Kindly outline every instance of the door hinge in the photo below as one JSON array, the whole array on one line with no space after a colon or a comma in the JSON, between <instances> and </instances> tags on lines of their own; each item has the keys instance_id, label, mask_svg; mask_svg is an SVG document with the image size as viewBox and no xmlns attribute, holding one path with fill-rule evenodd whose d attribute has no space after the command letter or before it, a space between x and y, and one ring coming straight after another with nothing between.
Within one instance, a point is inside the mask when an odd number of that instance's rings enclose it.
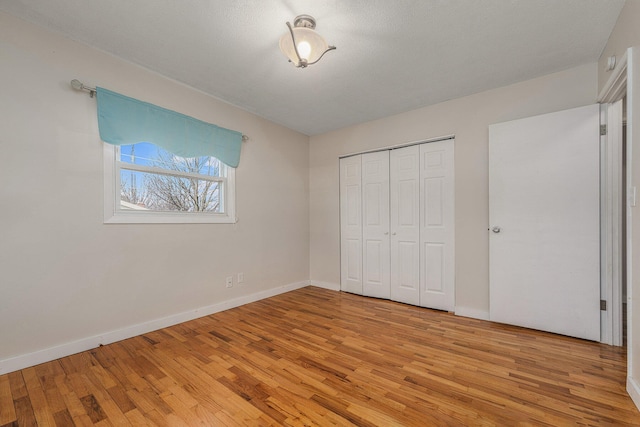
<instances>
[{"instance_id":1,"label":"door hinge","mask_svg":"<svg viewBox=\"0 0 640 427\"><path fill-rule=\"evenodd\" d=\"M607 135L607 125L605 124L601 125L600 126L600 136Z\"/></svg>"},{"instance_id":2,"label":"door hinge","mask_svg":"<svg viewBox=\"0 0 640 427\"><path fill-rule=\"evenodd\" d=\"M603 311L607 311L607 301L605 300L600 300L600 310Z\"/></svg>"}]
</instances>

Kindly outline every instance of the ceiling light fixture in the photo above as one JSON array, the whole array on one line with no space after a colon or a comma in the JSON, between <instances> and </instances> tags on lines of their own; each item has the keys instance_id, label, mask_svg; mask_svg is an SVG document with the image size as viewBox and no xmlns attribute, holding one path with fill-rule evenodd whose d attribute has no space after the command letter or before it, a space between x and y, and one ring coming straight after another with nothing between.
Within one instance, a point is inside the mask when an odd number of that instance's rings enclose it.
<instances>
[{"instance_id":1,"label":"ceiling light fixture","mask_svg":"<svg viewBox=\"0 0 640 427\"><path fill-rule=\"evenodd\" d=\"M329 46L323 37L314 30L316 26L316 22L314 18L308 15L299 15L294 20L293 27L288 21L286 24L290 32L283 35L280 40L279 45L282 51L296 67L303 68L316 63L330 50L335 50L336 46Z\"/></svg>"}]
</instances>

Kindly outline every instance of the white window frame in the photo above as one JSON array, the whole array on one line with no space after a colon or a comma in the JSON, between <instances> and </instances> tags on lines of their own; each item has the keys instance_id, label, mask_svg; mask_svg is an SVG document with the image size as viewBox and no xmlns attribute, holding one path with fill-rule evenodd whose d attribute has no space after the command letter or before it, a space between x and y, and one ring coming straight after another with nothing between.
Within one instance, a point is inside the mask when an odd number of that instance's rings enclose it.
<instances>
[{"instance_id":1,"label":"white window frame","mask_svg":"<svg viewBox=\"0 0 640 427\"><path fill-rule=\"evenodd\" d=\"M123 163L119 161L119 147L103 142L104 148L103 152L104 174L104 224L156 223L237 223L235 204L235 168L226 165L226 177L215 178L222 184L222 205L225 213L199 212L165 212L138 210L120 210L120 169L139 170L145 172L158 172L152 168L143 166L127 164L127 168L120 168Z\"/></svg>"}]
</instances>

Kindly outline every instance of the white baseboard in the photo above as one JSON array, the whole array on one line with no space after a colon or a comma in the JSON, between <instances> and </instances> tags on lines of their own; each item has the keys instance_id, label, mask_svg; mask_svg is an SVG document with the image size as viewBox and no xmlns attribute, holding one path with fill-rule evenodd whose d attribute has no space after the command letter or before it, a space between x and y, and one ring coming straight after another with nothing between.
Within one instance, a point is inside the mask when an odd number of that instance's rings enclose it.
<instances>
[{"instance_id":1,"label":"white baseboard","mask_svg":"<svg viewBox=\"0 0 640 427\"><path fill-rule=\"evenodd\" d=\"M335 283L318 281L314 280L311 280L310 283L313 287L314 286L330 290L339 291L340 291L340 285Z\"/></svg>"},{"instance_id":2,"label":"white baseboard","mask_svg":"<svg viewBox=\"0 0 640 427\"><path fill-rule=\"evenodd\" d=\"M455 306L455 315L459 316L472 318L482 320L490 320L490 316L488 311L472 308Z\"/></svg>"},{"instance_id":3,"label":"white baseboard","mask_svg":"<svg viewBox=\"0 0 640 427\"><path fill-rule=\"evenodd\" d=\"M627 377L627 391L637 408L640 410L640 383L639 383L631 377Z\"/></svg>"},{"instance_id":4,"label":"white baseboard","mask_svg":"<svg viewBox=\"0 0 640 427\"><path fill-rule=\"evenodd\" d=\"M15 371L98 347L102 344L108 344L195 319L284 293L309 286L309 281L302 281L240 297L203 307L138 324L133 325L120 329L89 337L2 360L0 360L0 375Z\"/></svg>"}]
</instances>

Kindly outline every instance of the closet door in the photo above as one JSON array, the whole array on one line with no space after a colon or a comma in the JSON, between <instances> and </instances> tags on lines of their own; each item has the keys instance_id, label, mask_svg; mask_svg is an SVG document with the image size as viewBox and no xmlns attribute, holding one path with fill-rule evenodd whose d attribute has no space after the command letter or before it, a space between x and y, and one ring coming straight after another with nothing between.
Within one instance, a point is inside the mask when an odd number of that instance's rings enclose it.
<instances>
[{"instance_id":1,"label":"closet door","mask_svg":"<svg viewBox=\"0 0 640 427\"><path fill-rule=\"evenodd\" d=\"M362 207L361 199L362 189L361 180L362 174L361 155L340 159L340 214L341 236L341 290L361 295L363 291L362 276Z\"/></svg>"},{"instance_id":2,"label":"closet door","mask_svg":"<svg viewBox=\"0 0 640 427\"><path fill-rule=\"evenodd\" d=\"M421 212L420 241L421 273L420 306L450 311L454 311L455 299L455 273L454 228L454 140L449 140L420 144L420 178Z\"/></svg>"},{"instance_id":3,"label":"closet door","mask_svg":"<svg viewBox=\"0 0 640 427\"><path fill-rule=\"evenodd\" d=\"M420 181L419 177L420 165L420 147L415 145L399 149L392 150L390 154L390 219L391 241L391 300L416 305L420 305Z\"/></svg>"},{"instance_id":4,"label":"closet door","mask_svg":"<svg viewBox=\"0 0 640 427\"><path fill-rule=\"evenodd\" d=\"M369 296L390 299L390 258L389 235L389 151L362 154L362 193L363 225L362 229L363 243L363 294Z\"/></svg>"}]
</instances>

